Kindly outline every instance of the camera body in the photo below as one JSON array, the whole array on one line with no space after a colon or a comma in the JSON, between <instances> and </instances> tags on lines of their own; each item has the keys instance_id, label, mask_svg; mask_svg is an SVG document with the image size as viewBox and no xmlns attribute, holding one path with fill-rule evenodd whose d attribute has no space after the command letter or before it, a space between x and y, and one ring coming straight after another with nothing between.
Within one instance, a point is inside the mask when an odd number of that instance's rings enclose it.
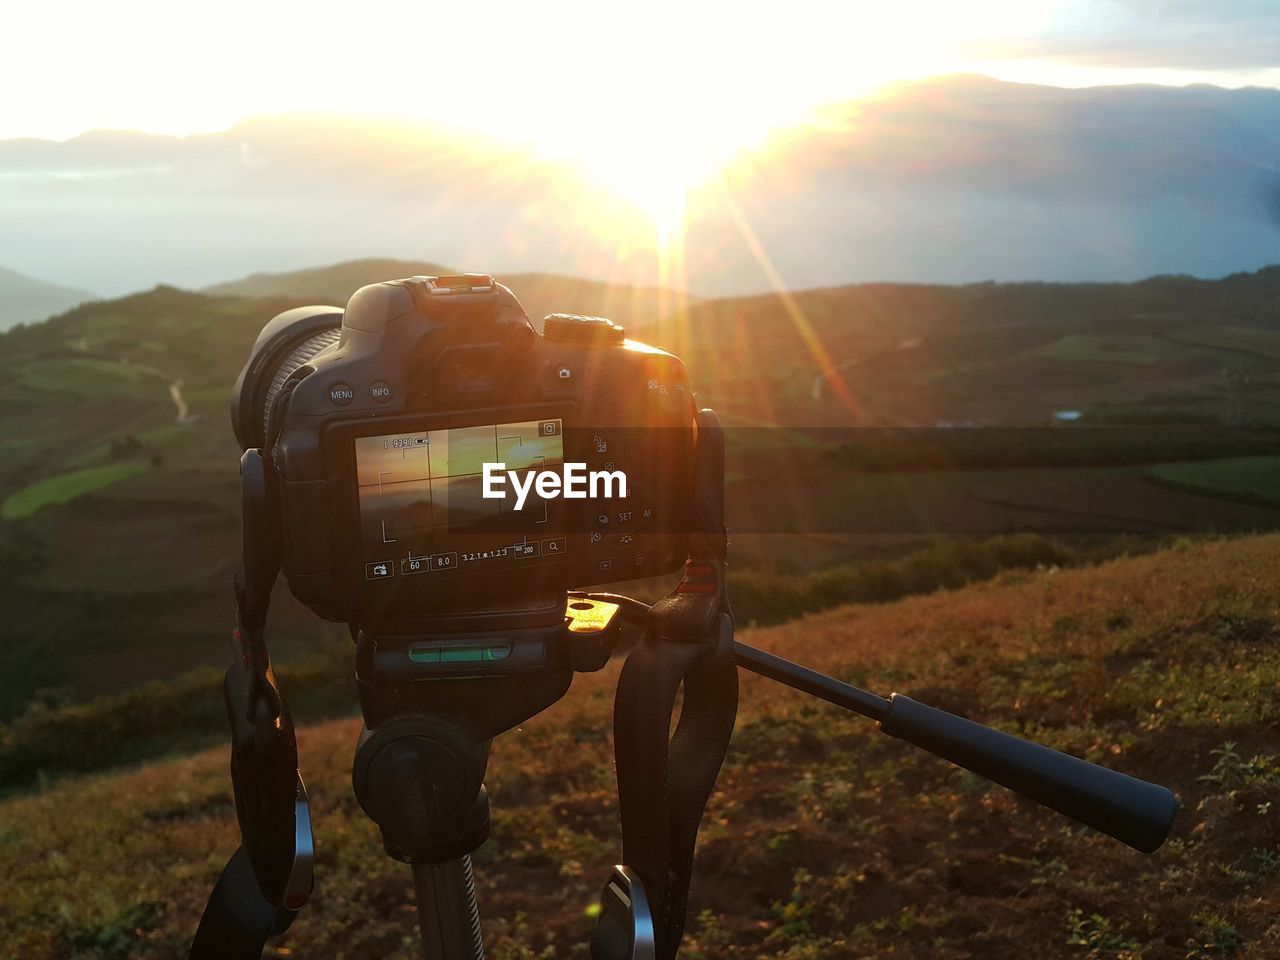
<instances>
[{"instance_id":1,"label":"camera body","mask_svg":"<svg viewBox=\"0 0 1280 960\"><path fill-rule=\"evenodd\" d=\"M539 335L511 291L484 274L454 277L418 277L363 286L350 298L338 329L336 308L300 308L267 325L238 387L232 415L243 446L251 446L258 416L263 440L272 437L284 573L293 594L321 617L390 633L409 633L439 618L492 616L532 623L561 620L566 589L669 573L686 559L696 434L696 408L682 361L662 350L625 339L622 328L603 318L551 315ZM290 355L303 360L290 370L276 359L263 366L264 344L302 325L313 347ZM249 381L272 373L265 406Z\"/></svg>"}]
</instances>

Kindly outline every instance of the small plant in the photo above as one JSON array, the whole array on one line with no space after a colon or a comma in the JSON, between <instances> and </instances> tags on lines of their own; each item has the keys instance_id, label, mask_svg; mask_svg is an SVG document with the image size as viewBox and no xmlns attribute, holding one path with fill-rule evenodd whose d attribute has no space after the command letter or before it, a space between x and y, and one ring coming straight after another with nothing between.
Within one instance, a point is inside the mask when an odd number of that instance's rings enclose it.
<instances>
[{"instance_id":1,"label":"small plant","mask_svg":"<svg viewBox=\"0 0 1280 960\"><path fill-rule=\"evenodd\" d=\"M790 899L786 903L776 902L771 906L773 911L780 921L780 925L776 933L784 938L795 941L805 941L813 939L814 933L809 921L812 907L804 902L802 886L813 878L806 870L796 870Z\"/></svg>"},{"instance_id":2,"label":"small plant","mask_svg":"<svg viewBox=\"0 0 1280 960\"><path fill-rule=\"evenodd\" d=\"M1197 933L1188 943L1187 960L1202 960L1202 958L1214 958L1233 955L1243 942L1236 928L1220 915L1202 913L1192 917L1197 925Z\"/></svg>"},{"instance_id":3,"label":"small plant","mask_svg":"<svg viewBox=\"0 0 1280 960\"><path fill-rule=\"evenodd\" d=\"M1280 780L1280 770L1275 757L1258 755L1245 759L1237 750L1237 744L1233 741L1226 741L1222 747L1209 752L1216 759L1212 771L1199 777L1199 781L1210 783L1225 789L1235 789L1253 784L1273 784ZM1259 809L1259 814L1266 814L1265 810Z\"/></svg>"},{"instance_id":4,"label":"small plant","mask_svg":"<svg viewBox=\"0 0 1280 960\"><path fill-rule=\"evenodd\" d=\"M135 955L135 950L142 935L156 926L163 914L163 905L157 902L146 901L127 906L101 923L85 926L70 932L66 939L73 956L96 960L124 960Z\"/></svg>"},{"instance_id":5,"label":"small plant","mask_svg":"<svg viewBox=\"0 0 1280 960\"><path fill-rule=\"evenodd\" d=\"M705 909L698 913L696 942L699 947L706 946L723 946L731 944L733 940L732 933L721 926L722 918L709 909Z\"/></svg>"},{"instance_id":6,"label":"small plant","mask_svg":"<svg viewBox=\"0 0 1280 960\"><path fill-rule=\"evenodd\" d=\"M1275 850L1268 848L1258 848L1250 852L1249 859L1253 866L1252 871L1255 876L1270 874L1280 867L1280 858Z\"/></svg>"},{"instance_id":7,"label":"small plant","mask_svg":"<svg viewBox=\"0 0 1280 960\"><path fill-rule=\"evenodd\" d=\"M1140 943L1115 929L1109 919L1096 913L1087 916L1078 908L1068 914L1069 935L1066 941L1068 945L1086 948L1090 958L1114 957L1118 960L1140 960L1142 955Z\"/></svg>"}]
</instances>

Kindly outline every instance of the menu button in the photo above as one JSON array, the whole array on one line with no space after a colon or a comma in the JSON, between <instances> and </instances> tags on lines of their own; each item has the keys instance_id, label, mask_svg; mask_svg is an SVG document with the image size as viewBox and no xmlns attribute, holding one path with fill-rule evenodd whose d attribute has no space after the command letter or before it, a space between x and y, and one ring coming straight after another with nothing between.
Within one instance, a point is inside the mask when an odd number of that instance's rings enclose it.
<instances>
[{"instance_id":1,"label":"menu button","mask_svg":"<svg viewBox=\"0 0 1280 960\"><path fill-rule=\"evenodd\" d=\"M340 382L330 385L329 390L329 400L335 404L345 406L353 402L355 395L354 389L350 385Z\"/></svg>"}]
</instances>

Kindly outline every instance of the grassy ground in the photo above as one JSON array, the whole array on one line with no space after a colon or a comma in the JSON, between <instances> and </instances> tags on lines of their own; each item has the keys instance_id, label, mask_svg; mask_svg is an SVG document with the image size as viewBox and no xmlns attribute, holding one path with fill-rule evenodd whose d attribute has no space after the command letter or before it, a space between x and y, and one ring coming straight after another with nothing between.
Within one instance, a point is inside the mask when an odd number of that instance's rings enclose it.
<instances>
[{"instance_id":1,"label":"grassy ground","mask_svg":"<svg viewBox=\"0 0 1280 960\"><path fill-rule=\"evenodd\" d=\"M1022 572L961 590L875 607L848 607L744 635L747 640L881 692L895 690L1173 787L1183 804L1172 840L1153 857L1144 857L877 733L872 725L757 678L744 677L739 725L700 839L686 958L824 957L993 958L1265 958L1280 950L1280 755L1275 736L1280 658L1280 536L1194 544L1084 570ZM86 777L0 804L0 954L30 958L181 957L212 880L237 841L223 749L122 773ZM618 847L608 719L616 667L579 679L567 700L496 742L489 775L496 828L476 867L486 936L492 957L584 957L589 907ZM349 795L349 761L359 725L342 721L302 730L302 767L312 790L320 848L318 896L273 955L315 958L416 956L408 870L382 857L375 833Z\"/></svg>"},{"instance_id":2,"label":"grassy ground","mask_svg":"<svg viewBox=\"0 0 1280 960\"><path fill-rule=\"evenodd\" d=\"M214 679L225 669L225 641L216 667L191 668L189 645L147 650L142 654L116 646L96 651L79 651L78 659L89 672L109 676L145 669L160 675L182 663L186 672L78 703L57 688L43 690L18 716L0 726L0 795L71 773L83 773L160 756L178 749L193 750L222 741L227 735L220 686ZM750 625L786 622L804 614L852 603L878 603L984 580L1004 571L1053 566L1077 566L1158 548L1162 540L1110 538L1072 543L1030 535L985 539L959 539L908 546L885 544L886 556L879 560L850 565L810 563L819 572L799 575L749 567L730 574L729 583L739 624ZM352 649L347 627L313 621L292 650L288 636L271 631L271 648L279 674L289 690L295 718L312 722L351 714ZM179 585L168 558L160 554L146 571L148 582L161 590L161 603ZM675 586L672 578L620 585L626 593L655 601ZM163 538L163 528L154 524L121 524L120 537L144 542ZM80 561L113 570L105 545L94 542L78 553ZM102 576L98 587L115 586L119 592L98 594L132 599L127 576L115 583ZM763 537L756 551L776 558L781 551L774 537ZM290 599L287 589L278 586L272 613ZM623 646L639 639L628 630Z\"/></svg>"}]
</instances>

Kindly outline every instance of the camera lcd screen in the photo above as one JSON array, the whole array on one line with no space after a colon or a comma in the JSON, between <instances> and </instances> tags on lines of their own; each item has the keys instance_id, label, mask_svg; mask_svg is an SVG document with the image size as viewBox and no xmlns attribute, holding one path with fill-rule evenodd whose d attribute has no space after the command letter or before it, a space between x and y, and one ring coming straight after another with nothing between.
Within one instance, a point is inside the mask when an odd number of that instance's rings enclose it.
<instances>
[{"instance_id":1,"label":"camera lcd screen","mask_svg":"<svg viewBox=\"0 0 1280 960\"><path fill-rule=\"evenodd\" d=\"M560 419L543 419L356 438L354 444L365 580L378 581L538 561L562 559L567 544L555 521L555 504L531 496L518 513L511 497L484 497L484 464L504 464L503 470L524 474L564 464L563 427Z\"/></svg>"}]
</instances>

